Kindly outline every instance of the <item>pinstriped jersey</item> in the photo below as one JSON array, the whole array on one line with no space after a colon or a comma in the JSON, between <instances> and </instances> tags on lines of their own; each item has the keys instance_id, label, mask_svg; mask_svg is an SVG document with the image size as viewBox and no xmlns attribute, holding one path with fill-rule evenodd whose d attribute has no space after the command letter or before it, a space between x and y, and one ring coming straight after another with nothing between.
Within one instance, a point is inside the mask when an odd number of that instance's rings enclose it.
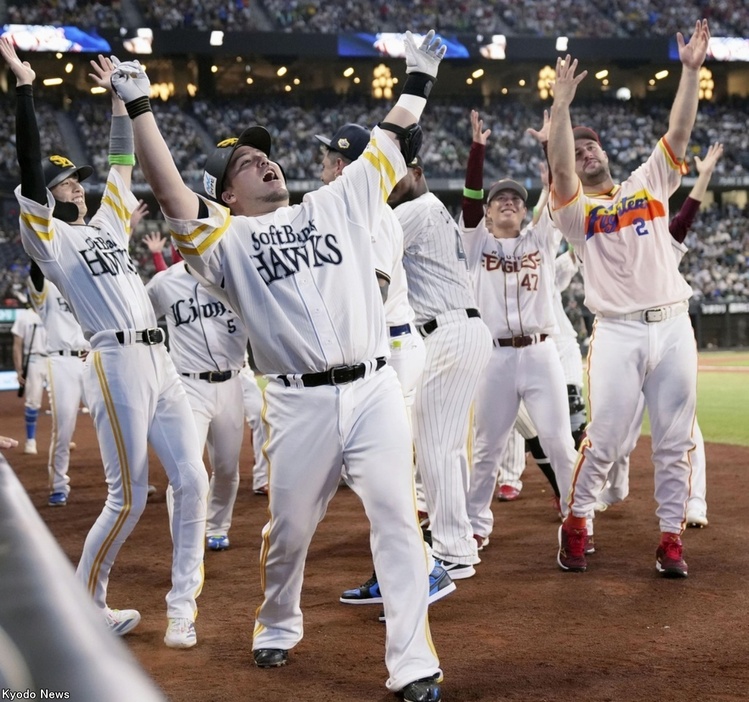
<instances>
[{"instance_id":1,"label":"pinstriped jersey","mask_svg":"<svg viewBox=\"0 0 749 702\"><path fill-rule=\"evenodd\" d=\"M585 303L593 312L604 316L625 314L649 308L677 303L689 299L692 291L679 271L673 255L668 215L668 199L680 183L681 164L673 154L665 139L661 139L647 161L610 193L593 196L584 194L580 183L572 201L565 203L554 202L553 218L585 265Z\"/></svg>"},{"instance_id":2,"label":"pinstriped jersey","mask_svg":"<svg viewBox=\"0 0 749 702\"><path fill-rule=\"evenodd\" d=\"M417 325L422 325L446 311L476 307L460 231L455 221L437 197L428 192L415 199L398 205L394 210L403 228L405 253L403 262L408 283L409 300L414 311Z\"/></svg>"},{"instance_id":3,"label":"pinstriped jersey","mask_svg":"<svg viewBox=\"0 0 749 702\"><path fill-rule=\"evenodd\" d=\"M75 317L68 303L54 284L45 279L41 292L36 290L30 277L29 282L29 288L31 300L43 323L46 331L48 352L65 351L78 351L90 349L90 345L84 337L82 329Z\"/></svg>"},{"instance_id":4,"label":"pinstriped jersey","mask_svg":"<svg viewBox=\"0 0 749 702\"><path fill-rule=\"evenodd\" d=\"M389 279L388 295L385 304L385 318L387 326L395 326L405 324L414 321L414 312L408 300L408 287L403 262L404 237L401 225L391 207L387 206L373 243L376 270Z\"/></svg>"},{"instance_id":5,"label":"pinstriped jersey","mask_svg":"<svg viewBox=\"0 0 749 702\"><path fill-rule=\"evenodd\" d=\"M476 228L466 228L460 218L469 267L474 276L477 302L483 319L491 331L493 338L505 338L540 333L552 334L558 330L553 309L554 281L554 262L562 235L554 226L545 207L537 225L528 224L516 238L496 238L487 229L483 218Z\"/></svg>"},{"instance_id":6,"label":"pinstriped jersey","mask_svg":"<svg viewBox=\"0 0 749 702\"><path fill-rule=\"evenodd\" d=\"M46 333L42 321L37 313L32 309L26 309L20 311L13 324L10 333L23 339L23 355L26 356L30 353L39 354L46 354ZM36 327L33 337L33 344L32 341L32 329Z\"/></svg>"},{"instance_id":7,"label":"pinstriped jersey","mask_svg":"<svg viewBox=\"0 0 749 702\"><path fill-rule=\"evenodd\" d=\"M179 373L200 373L208 371L239 371L243 366L248 338L246 329L235 313L200 284L196 278L189 273L183 261L155 275L146 288L157 317L165 316L169 334L169 353Z\"/></svg>"},{"instance_id":8,"label":"pinstriped jersey","mask_svg":"<svg viewBox=\"0 0 749 702\"><path fill-rule=\"evenodd\" d=\"M71 225L53 217L54 197L47 190L47 204L43 205L22 196L19 185L15 192L20 206L20 228L24 249L37 263L47 279L54 283L68 302L87 339L103 330L139 329L156 327L156 319L144 286L128 253L130 217L138 202L114 168L109 173L100 207L87 225Z\"/></svg>"},{"instance_id":9,"label":"pinstriped jersey","mask_svg":"<svg viewBox=\"0 0 749 702\"><path fill-rule=\"evenodd\" d=\"M267 374L319 372L341 364L349 365L388 355L382 299L376 279L370 232L376 231L386 204L387 195L407 170L397 145L377 127L363 155L347 167L337 180L306 195L301 204L281 208L259 217L232 216L225 207L203 198L209 212L205 219L184 221L167 218L173 237L186 261L209 285L221 286L230 305L245 322L258 371Z\"/></svg>"}]
</instances>

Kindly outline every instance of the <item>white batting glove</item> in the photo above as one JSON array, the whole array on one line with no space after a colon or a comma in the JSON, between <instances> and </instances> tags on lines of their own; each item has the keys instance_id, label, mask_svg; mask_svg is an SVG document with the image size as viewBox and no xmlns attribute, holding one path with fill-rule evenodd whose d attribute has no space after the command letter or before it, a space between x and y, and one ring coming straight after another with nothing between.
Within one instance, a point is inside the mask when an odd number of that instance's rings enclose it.
<instances>
[{"instance_id":1,"label":"white batting glove","mask_svg":"<svg viewBox=\"0 0 749 702\"><path fill-rule=\"evenodd\" d=\"M113 90L122 101L126 104L142 97L148 97L150 94L150 81L139 61L133 60L134 61L118 62L111 76L111 82Z\"/></svg>"},{"instance_id":2,"label":"white batting glove","mask_svg":"<svg viewBox=\"0 0 749 702\"><path fill-rule=\"evenodd\" d=\"M430 30L424 38L420 46L416 47L416 41L411 32L407 30L404 41L406 61L406 72L409 74L417 72L426 74L436 79L439 64L446 54L447 47L437 35L434 30Z\"/></svg>"}]
</instances>

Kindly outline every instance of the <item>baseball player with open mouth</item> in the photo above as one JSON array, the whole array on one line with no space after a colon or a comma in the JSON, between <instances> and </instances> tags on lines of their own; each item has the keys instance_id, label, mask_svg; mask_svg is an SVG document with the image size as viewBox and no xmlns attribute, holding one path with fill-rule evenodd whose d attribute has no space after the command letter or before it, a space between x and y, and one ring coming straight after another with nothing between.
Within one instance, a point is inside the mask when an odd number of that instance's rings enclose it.
<instances>
[{"instance_id":1,"label":"baseball player with open mouth","mask_svg":"<svg viewBox=\"0 0 749 702\"><path fill-rule=\"evenodd\" d=\"M421 134L417 125L446 49L431 31L418 48L409 32L405 40L408 78L402 96L379 127L375 127L365 152L334 182L306 195L302 203L291 207L282 169L270 159L273 139L265 128L255 125L220 143L205 164L204 185L208 198L197 195L184 184L150 109L148 79L138 61L121 64L112 76L112 86L125 102L134 126L139 160L185 260L217 295L223 295L246 325L257 368L270 379L265 389L270 520L263 529L260 578L265 597L257 612L253 640L254 664L265 668L286 665L289 651L302 639L301 587L307 550L316 527L336 491L344 464L346 480L362 500L371 524L371 548L382 587L387 618L386 663L389 674L386 687L411 702L438 702L442 672L432 644L427 617L428 581L427 557L414 507L414 489L408 421L397 377L386 361L388 351L382 302L374 272L371 233L379 222L387 196L418 149Z\"/></svg>"},{"instance_id":2,"label":"baseball player with open mouth","mask_svg":"<svg viewBox=\"0 0 749 702\"><path fill-rule=\"evenodd\" d=\"M107 604L108 579L117 554L146 507L148 488L148 441L152 443L174 489L172 587L167 596L168 625L164 641L171 648L190 648L197 643L195 628L196 600L202 586L206 495L208 483L187 397L167 352L146 290L128 253L130 216L137 203L129 188L134 156L132 131L122 101L113 97L110 142L110 169L101 206L88 224L85 219L87 208L81 179L93 172L88 166L79 168L60 154L48 158L42 168L39 134L33 104L32 84L36 76L28 63L21 63L10 40L0 37L0 52L17 78L17 147L22 183L15 191L20 207L21 238L25 249L46 277L56 285L74 312L92 349L85 366L85 393L97 433L109 492L104 508L86 538L77 573L113 632L124 635L140 623L138 610L111 610ZM92 62L93 78L99 85L107 84L114 64L102 56Z\"/></svg>"}]
</instances>

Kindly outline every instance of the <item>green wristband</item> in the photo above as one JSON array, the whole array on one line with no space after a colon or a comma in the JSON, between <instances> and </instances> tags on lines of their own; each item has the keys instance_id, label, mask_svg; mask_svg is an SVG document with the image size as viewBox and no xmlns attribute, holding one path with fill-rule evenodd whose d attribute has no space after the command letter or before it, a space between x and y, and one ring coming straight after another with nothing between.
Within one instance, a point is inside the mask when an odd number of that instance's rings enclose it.
<instances>
[{"instance_id":1,"label":"green wristband","mask_svg":"<svg viewBox=\"0 0 749 702\"><path fill-rule=\"evenodd\" d=\"M463 192L463 196L467 198L472 199L483 200L484 196L484 190L482 189L478 190L474 190L466 187L464 187Z\"/></svg>"},{"instance_id":2,"label":"green wristband","mask_svg":"<svg viewBox=\"0 0 749 702\"><path fill-rule=\"evenodd\" d=\"M110 165L134 166L136 162L134 154L109 154L108 159Z\"/></svg>"}]
</instances>

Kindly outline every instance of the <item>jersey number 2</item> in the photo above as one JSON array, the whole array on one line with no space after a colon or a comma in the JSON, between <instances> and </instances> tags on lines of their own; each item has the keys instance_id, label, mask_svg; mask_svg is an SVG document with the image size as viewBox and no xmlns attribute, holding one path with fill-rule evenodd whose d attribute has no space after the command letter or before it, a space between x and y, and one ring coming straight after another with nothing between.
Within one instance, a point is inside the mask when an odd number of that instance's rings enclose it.
<instances>
[{"instance_id":1,"label":"jersey number 2","mask_svg":"<svg viewBox=\"0 0 749 702\"><path fill-rule=\"evenodd\" d=\"M633 220L633 224L636 234L640 236L648 235L649 233L645 220L642 218L637 218Z\"/></svg>"}]
</instances>

